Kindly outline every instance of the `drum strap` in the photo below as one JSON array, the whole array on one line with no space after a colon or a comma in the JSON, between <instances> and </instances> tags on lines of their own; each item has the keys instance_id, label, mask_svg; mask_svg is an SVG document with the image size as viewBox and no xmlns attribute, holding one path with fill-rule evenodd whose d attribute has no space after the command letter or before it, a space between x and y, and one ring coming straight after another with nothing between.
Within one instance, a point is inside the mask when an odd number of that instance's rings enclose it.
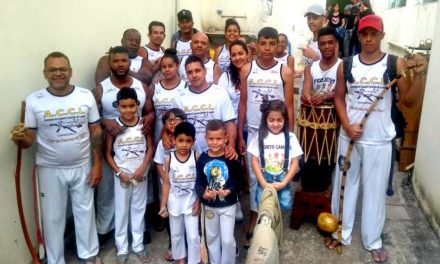
<instances>
[{"instance_id":1,"label":"drum strap","mask_svg":"<svg viewBox=\"0 0 440 264\"><path fill-rule=\"evenodd\" d=\"M289 163L289 159L290 141L289 133L290 132L286 131L284 133L285 144L284 149L284 156L283 171L285 175L287 172L288 167ZM259 149L260 163L261 169L264 173L265 169L264 148L264 146L263 144L259 144Z\"/></svg>"}]
</instances>

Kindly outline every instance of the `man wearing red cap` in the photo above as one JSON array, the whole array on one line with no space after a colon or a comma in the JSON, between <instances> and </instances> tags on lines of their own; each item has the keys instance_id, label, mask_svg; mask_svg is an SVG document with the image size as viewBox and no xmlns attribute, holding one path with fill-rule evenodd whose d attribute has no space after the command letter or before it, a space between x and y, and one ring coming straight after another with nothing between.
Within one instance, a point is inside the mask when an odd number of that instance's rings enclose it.
<instances>
[{"instance_id":1,"label":"man wearing red cap","mask_svg":"<svg viewBox=\"0 0 440 264\"><path fill-rule=\"evenodd\" d=\"M387 78L390 72L388 58L392 56L382 52L380 46L384 35L382 18L375 15L369 15L362 18L359 23L358 34L361 47L361 53L352 57L352 67L348 70L341 64L338 69L338 74L334 102L341 125L338 150L338 163L336 167L332 200L332 213L338 216L341 189L340 185L345 157L350 141L354 140L354 147L351 156L346 181L344 196L342 218L342 242L345 246L350 244L354 221L359 188L362 180L363 192L361 225L362 241L365 248L370 251L375 262L382 262L387 260L388 252L383 248L381 236L385 221L385 207L386 191L391 162L390 158L392 149L391 142L396 134L396 128L392 118L391 109L395 104L393 92L390 88L380 99L362 127L360 123L368 108L386 86L392 77ZM408 66L416 65L408 76L400 78L397 82L397 87L400 100L408 106L416 102L420 94L422 83L421 73L426 69L426 61L421 55L414 55L406 62L399 57L395 63L397 75ZM337 247L337 233L333 233L333 238L325 240L325 245L329 248Z\"/></svg>"}]
</instances>

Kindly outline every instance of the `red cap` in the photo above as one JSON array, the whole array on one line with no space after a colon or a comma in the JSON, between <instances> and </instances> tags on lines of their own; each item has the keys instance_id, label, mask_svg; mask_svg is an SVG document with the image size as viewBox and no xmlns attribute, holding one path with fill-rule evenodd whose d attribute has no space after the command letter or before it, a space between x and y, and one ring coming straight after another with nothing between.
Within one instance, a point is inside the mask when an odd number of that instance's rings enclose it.
<instances>
[{"instance_id":1,"label":"red cap","mask_svg":"<svg viewBox=\"0 0 440 264\"><path fill-rule=\"evenodd\" d=\"M383 23L382 18L376 15L368 15L364 17L359 21L358 33L366 28L372 28L377 30L381 32L383 32Z\"/></svg>"}]
</instances>

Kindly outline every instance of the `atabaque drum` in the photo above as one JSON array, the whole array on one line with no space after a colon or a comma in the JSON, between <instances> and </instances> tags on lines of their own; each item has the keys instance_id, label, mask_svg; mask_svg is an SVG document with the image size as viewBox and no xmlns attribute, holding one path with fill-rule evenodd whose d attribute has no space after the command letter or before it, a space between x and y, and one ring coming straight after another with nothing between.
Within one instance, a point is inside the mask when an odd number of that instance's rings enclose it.
<instances>
[{"instance_id":1,"label":"atabaque drum","mask_svg":"<svg viewBox=\"0 0 440 264\"><path fill-rule=\"evenodd\" d=\"M300 115L298 123L298 139L303 150L304 154L304 164L301 175L302 191L319 192L326 191L331 182L331 175L334 168L337 152L337 142L339 123L337 118L336 111L333 104L325 104L317 106L302 104L300 110Z\"/></svg>"}]
</instances>

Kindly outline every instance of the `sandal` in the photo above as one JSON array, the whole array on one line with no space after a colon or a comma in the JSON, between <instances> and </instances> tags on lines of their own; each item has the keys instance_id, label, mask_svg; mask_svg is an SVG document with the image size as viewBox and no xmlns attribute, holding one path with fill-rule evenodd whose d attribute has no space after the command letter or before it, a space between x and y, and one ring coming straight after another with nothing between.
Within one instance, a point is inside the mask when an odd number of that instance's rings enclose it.
<instances>
[{"instance_id":1,"label":"sandal","mask_svg":"<svg viewBox=\"0 0 440 264\"><path fill-rule=\"evenodd\" d=\"M251 241L253 237L253 232L247 232L245 237L245 241L243 246L245 249L249 249L251 245Z\"/></svg>"},{"instance_id":2,"label":"sandal","mask_svg":"<svg viewBox=\"0 0 440 264\"><path fill-rule=\"evenodd\" d=\"M163 256L165 260L169 262L173 262L174 260L172 256L172 252L168 249L164 254Z\"/></svg>"},{"instance_id":3,"label":"sandal","mask_svg":"<svg viewBox=\"0 0 440 264\"><path fill-rule=\"evenodd\" d=\"M388 259L388 251L383 247L380 248L371 250L371 254L374 261L374 262L378 263L382 263L387 261Z\"/></svg>"},{"instance_id":4,"label":"sandal","mask_svg":"<svg viewBox=\"0 0 440 264\"><path fill-rule=\"evenodd\" d=\"M115 261L116 264L127 264L128 260L128 255L126 254L120 254L122 255L117 255Z\"/></svg>"},{"instance_id":5,"label":"sandal","mask_svg":"<svg viewBox=\"0 0 440 264\"><path fill-rule=\"evenodd\" d=\"M138 259L139 259L141 263L149 263L153 260L152 259L151 255L147 255L147 254L146 250L141 250L143 251L135 252L134 253Z\"/></svg>"},{"instance_id":6,"label":"sandal","mask_svg":"<svg viewBox=\"0 0 440 264\"><path fill-rule=\"evenodd\" d=\"M92 256L94 257L90 257L86 259L80 259L80 262L86 264L100 264L102 263L100 258L96 256Z\"/></svg>"},{"instance_id":7,"label":"sandal","mask_svg":"<svg viewBox=\"0 0 440 264\"><path fill-rule=\"evenodd\" d=\"M326 238L325 238L324 242L325 246L329 249L335 249L338 245L339 244L338 240L337 240L332 237L328 237Z\"/></svg>"}]
</instances>

